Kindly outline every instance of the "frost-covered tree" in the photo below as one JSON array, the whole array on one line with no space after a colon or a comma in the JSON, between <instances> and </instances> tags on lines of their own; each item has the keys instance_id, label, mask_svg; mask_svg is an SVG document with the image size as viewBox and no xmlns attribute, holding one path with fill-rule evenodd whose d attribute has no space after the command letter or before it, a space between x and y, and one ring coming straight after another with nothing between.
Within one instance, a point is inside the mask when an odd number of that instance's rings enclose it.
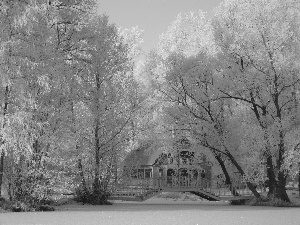
<instances>
[{"instance_id":1,"label":"frost-covered tree","mask_svg":"<svg viewBox=\"0 0 300 225\"><path fill-rule=\"evenodd\" d=\"M59 114L58 109L62 104L62 100L65 96L66 82L66 74L70 74L66 60L69 49L60 45L64 35L64 44L71 39L71 35L82 26L78 21L83 21L84 15L94 5L92 1L73 2L65 1L42 1L12 1L1 3L1 77L2 91L1 104L2 108L1 121L1 171L7 165L5 176L10 184L18 184L15 178L22 179L22 184L28 184L36 188L43 187L32 182L42 180L46 181L50 178L47 173L52 170L45 167L45 162L49 159L51 144L52 129L58 121ZM17 187L17 191L12 192L24 197L42 193L35 189L30 191L26 195L21 193L21 187ZM64 34L61 33L61 26L64 26ZM72 31L68 34L70 26ZM3 186L1 177L0 185Z\"/></svg>"},{"instance_id":2,"label":"frost-covered tree","mask_svg":"<svg viewBox=\"0 0 300 225\"><path fill-rule=\"evenodd\" d=\"M159 49L157 54L153 53L149 65L148 74L152 77L154 86L158 92L157 96L161 98L164 105L164 110L173 118L173 122L176 126L180 125L184 130L189 131L189 135L201 145L210 150L209 152L213 155L225 174L227 184L231 184L230 176L227 170L225 161L231 162L244 177L245 173L243 169L232 152L236 152L237 145L235 146L229 144L228 135L228 112L231 102L218 99L219 93L218 89L213 85L218 78L220 66L218 64L218 59L216 54L218 51L213 39L213 33L209 23L201 12L198 14L191 13L184 16L180 15L168 30L166 34L162 35L159 45ZM248 182L249 188L259 197L259 195L251 183L252 182Z\"/></svg>"},{"instance_id":3,"label":"frost-covered tree","mask_svg":"<svg viewBox=\"0 0 300 225\"><path fill-rule=\"evenodd\" d=\"M46 35L50 33L46 31L47 24L42 6L34 3L29 5L18 1L16 2L3 2L1 6L1 44L2 48L1 61L2 98L1 131L1 166L2 173L5 163L5 155L9 157L14 166L8 169L14 175L21 176L24 171L22 169L25 161L30 159L35 150L35 141L41 130L36 128L43 125L34 119L34 112L37 107L35 103L35 92L38 91L38 86L43 89L42 85L35 86L38 82L43 80L43 75L39 74L41 62L45 60L44 58L40 59L39 57L42 53L40 44L47 39ZM2 188L2 177L0 177L0 185ZM42 22L37 25L35 19ZM46 46L45 51L49 50Z\"/></svg>"},{"instance_id":4,"label":"frost-covered tree","mask_svg":"<svg viewBox=\"0 0 300 225\"><path fill-rule=\"evenodd\" d=\"M93 194L98 197L100 201L105 200L105 192L104 187L109 180L110 172L106 172L116 158L127 139L126 137L129 133L130 122L135 114L138 104L136 89L136 83L133 76L134 66L134 60L138 52L138 46L141 41L140 32L138 29L126 30L118 29L114 24L110 24L107 16L94 16L89 21L86 27L83 28L81 34L78 38L79 47L70 53L71 64L78 69L75 79L75 81L81 89L76 90L80 101L89 113L86 116L90 118L90 123L87 127L88 132L86 138L90 145L90 149L93 149L90 156L94 158L92 175L93 179Z\"/></svg>"},{"instance_id":5,"label":"frost-covered tree","mask_svg":"<svg viewBox=\"0 0 300 225\"><path fill-rule=\"evenodd\" d=\"M93 193L97 195L95 199L105 203L104 195L113 170L118 163L118 158L129 143L128 136L132 136L131 124L138 109L140 100L135 77L135 60L140 52L141 32L138 28L126 29L117 28L114 24L110 24L107 16L96 16L95 11L95 1L44 0L46 1L8 1L1 2L0 20L1 26L1 32L0 36L1 48L0 68L1 72L1 136L0 187L3 187L3 173L10 192L20 196L28 196L38 193L48 193L29 188L56 187L64 187L73 190L81 181L86 187L89 181L93 179ZM44 180L44 184L31 182ZM25 188L30 191L24 195Z\"/></svg>"},{"instance_id":6,"label":"frost-covered tree","mask_svg":"<svg viewBox=\"0 0 300 225\"><path fill-rule=\"evenodd\" d=\"M263 130L264 146L262 153L267 165L267 173L269 181L269 196L289 201L285 189L287 173L283 168L285 154L287 150L287 145L285 138L289 130L298 125L298 104L297 106L299 87L299 20L299 2L291 0L285 1L270 0L266 1L255 0L231 1L223 2L217 10L213 23L215 34L216 42L222 52L219 57L222 65L219 89L224 99L229 98L240 102L251 109L256 118L256 124Z\"/></svg>"}]
</instances>

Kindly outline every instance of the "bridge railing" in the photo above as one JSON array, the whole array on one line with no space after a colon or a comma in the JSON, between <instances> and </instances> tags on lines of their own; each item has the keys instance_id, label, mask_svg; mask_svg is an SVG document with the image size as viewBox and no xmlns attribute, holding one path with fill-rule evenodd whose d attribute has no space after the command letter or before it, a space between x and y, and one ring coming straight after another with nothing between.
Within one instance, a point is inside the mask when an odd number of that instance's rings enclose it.
<instances>
[{"instance_id":1,"label":"bridge railing","mask_svg":"<svg viewBox=\"0 0 300 225\"><path fill-rule=\"evenodd\" d=\"M166 177L155 178L141 179L131 179L125 180L117 186L118 188L125 187L129 187L137 189L154 189L161 188L159 189L166 188L182 188L191 187L196 188L207 189L205 190L211 189L212 183L210 180L203 178L191 178L183 176L168 176Z\"/></svg>"},{"instance_id":2,"label":"bridge railing","mask_svg":"<svg viewBox=\"0 0 300 225\"><path fill-rule=\"evenodd\" d=\"M217 195L220 196L232 196L233 194L234 193L238 195L245 196L249 195L253 195L253 194L246 184L247 183L240 180L241 181L235 182L232 184L226 185L228 184L223 184L221 185L214 182L213 183L212 188L212 192ZM265 193L267 189L266 188L263 182L258 184L254 184L254 185L256 189L259 193Z\"/></svg>"},{"instance_id":3,"label":"bridge railing","mask_svg":"<svg viewBox=\"0 0 300 225\"><path fill-rule=\"evenodd\" d=\"M200 189L213 194L217 196L226 196L239 195L243 196L252 195L252 193L247 186L245 182L236 182L230 185L226 185L224 184L221 186L217 184L213 181L200 177L196 178L192 178L185 176L169 176L165 177L156 178L138 179L128 179L119 184L115 188L115 192L120 194L129 196L142 195L145 193L159 191L167 190L182 191L194 189ZM262 193L266 191L264 184L260 184L256 186L258 192Z\"/></svg>"},{"instance_id":4,"label":"bridge railing","mask_svg":"<svg viewBox=\"0 0 300 225\"><path fill-rule=\"evenodd\" d=\"M184 188L188 187L193 188L202 188L200 189L210 190L211 186L211 181L207 179L198 177L199 178L192 178L184 176L168 176L164 182L165 182L163 186L169 188Z\"/></svg>"}]
</instances>

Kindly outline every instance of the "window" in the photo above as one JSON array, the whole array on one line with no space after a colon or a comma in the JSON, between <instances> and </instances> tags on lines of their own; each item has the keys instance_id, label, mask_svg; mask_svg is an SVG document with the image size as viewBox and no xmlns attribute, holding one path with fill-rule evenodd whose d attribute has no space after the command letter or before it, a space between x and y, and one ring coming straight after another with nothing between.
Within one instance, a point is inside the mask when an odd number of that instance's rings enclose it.
<instances>
[{"instance_id":1,"label":"window","mask_svg":"<svg viewBox=\"0 0 300 225\"><path fill-rule=\"evenodd\" d=\"M140 179L144 179L144 169L138 169L138 178Z\"/></svg>"},{"instance_id":2,"label":"window","mask_svg":"<svg viewBox=\"0 0 300 225\"><path fill-rule=\"evenodd\" d=\"M138 178L138 170L136 169L132 169L131 172L131 178Z\"/></svg>"},{"instance_id":3,"label":"window","mask_svg":"<svg viewBox=\"0 0 300 225\"><path fill-rule=\"evenodd\" d=\"M131 178L140 179L151 178L152 176L152 169L132 169L131 172Z\"/></svg>"},{"instance_id":4,"label":"window","mask_svg":"<svg viewBox=\"0 0 300 225\"><path fill-rule=\"evenodd\" d=\"M194 158L194 152L185 151L181 151L180 154L180 160L181 164L187 165L185 164L191 164L191 163L192 160L190 159Z\"/></svg>"},{"instance_id":5,"label":"window","mask_svg":"<svg viewBox=\"0 0 300 225\"><path fill-rule=\"evenodd\" d=\"M145 178L151 178L152 176L152 169L145 169Z\"/></svg>"}]
</instances>

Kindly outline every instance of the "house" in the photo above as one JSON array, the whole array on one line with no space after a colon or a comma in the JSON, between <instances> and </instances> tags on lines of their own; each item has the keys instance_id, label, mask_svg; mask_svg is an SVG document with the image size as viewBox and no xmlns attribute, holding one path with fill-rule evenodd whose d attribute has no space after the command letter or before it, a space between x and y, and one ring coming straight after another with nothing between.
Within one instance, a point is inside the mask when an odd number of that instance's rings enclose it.
<instances>
[{"instance_id":1,"label":"house","mask_svg":"<svg viewBox=\"0 0 300 225\"><path fill-rule=\"evenodd\" d=\"M207 160L204 154L203 154L197 149L192 148L190 142L186 139L182 139L175 144L176 147L173 150L168 152L163 150L162 146L156 148L152 148L153 143L149 142L143 144L128 154L124 161L124 166L123 179L130 183L132 185L136 185L146 180L149 185L154 185L158 182L170 186L175 185L175 181L179 179L188 182L196 181L200 178L210 181L212 176L211 170L212 166Z\"/></svg>"}]
</instances>

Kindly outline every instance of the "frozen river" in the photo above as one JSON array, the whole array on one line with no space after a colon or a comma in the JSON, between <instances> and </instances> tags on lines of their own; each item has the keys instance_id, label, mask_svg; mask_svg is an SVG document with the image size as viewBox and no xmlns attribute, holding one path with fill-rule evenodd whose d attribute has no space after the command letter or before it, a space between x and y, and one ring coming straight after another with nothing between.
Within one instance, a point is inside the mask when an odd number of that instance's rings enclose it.
<instances>
[{"instance_id":1,"label":"frozen river","mask_svg":"<svg viewBox=\"0 0 300 225\"><path fill-rule=\"evenodd\" d=\"M300 225L300 208L255 207L251 206L232 206L225 202L188 201L157 199L150 199L141 203L117 202L113 205L109 206L101 206L81 205L77 204L61 206L54 212L11 213L4 213L0 214L0 225L47 225L51 224L56 225L117 225L157 225L161 224L176 225L182 225L186 224L191 225L201 224L208 225L234 225L232 224L251 225L259 224L264 225L284 225Z\"/></svg>"}]
</instances>

